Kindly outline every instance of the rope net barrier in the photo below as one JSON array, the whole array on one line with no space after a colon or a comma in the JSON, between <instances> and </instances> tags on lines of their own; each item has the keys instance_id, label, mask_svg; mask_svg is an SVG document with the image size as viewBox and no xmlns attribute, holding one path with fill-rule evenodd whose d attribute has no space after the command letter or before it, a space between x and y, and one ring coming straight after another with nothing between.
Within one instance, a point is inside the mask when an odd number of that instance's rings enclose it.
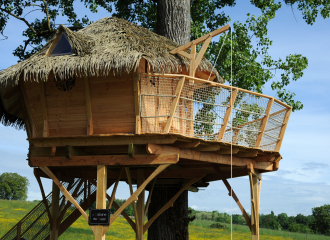
<instances>
[{"instance_id":1,"label":"rope net barrier","mask_svg":"<svg viewBox=\"0 0 330 240\"><path fill-rule=\"evenodd\" d=\"M188 78L184 80L182 90L178 92L178 86L182 76L174 76L140 75L140 105L141 127L142 133L165 133L165 127L168 121L171 121L168 132L201 139L226 142L248 147L256 147L257 139L261 131L261 127L265 118L268 117L265 129L262 133L261 143L257 143L262 150L269 150L274 151L279 140L280 132L285 123L285 113L291 109L284 104L279 103L274 101L268 115L266 114L268 105L272 98L263 96L259 94L238 89L237 96L231 109L230 103L231 95L230 86L209 82L192 80ZM223 136L219 138L221 127L224 131ZM228 124L223 120L228 118ZM228 115L228 108L232 115ZM177 102L176 106L173 102Z\"/></svg>"}]
</instances>

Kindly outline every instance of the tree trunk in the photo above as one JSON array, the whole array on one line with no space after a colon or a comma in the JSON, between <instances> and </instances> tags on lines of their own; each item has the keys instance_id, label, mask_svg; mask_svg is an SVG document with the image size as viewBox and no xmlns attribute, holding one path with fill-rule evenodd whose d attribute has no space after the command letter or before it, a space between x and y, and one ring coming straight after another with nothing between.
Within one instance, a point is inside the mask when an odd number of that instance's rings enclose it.
<instances>
[{"instance_id":1,"label":"tree trunk","mask_svg":"<svg viewBox=\"0 0 330 240\"><path fill-rule=\"evenodd\" d=\"M174 203L173 206L168 209L158 217L150 227L148 231L148 240L189 240L188 226L190 219L188 216L188 191L184 191ZM149 219L159 211L180 189L181 188L173 186L169 187L155 186L153 192L151 202L148 211L148 217Z\"/></svg>"},{"instance_id":2,"label":"tree trunk","mask_svg":"<svg viewBox=\"0 0 330 240\"><path fill-rule=\"evenodd\" d=\"M190 0L157 0L157 21L156 32L160 35L167 37L180 45L190 42ZM188 216L188 191L184 191L174 203L174 205L168 209L157 218L148 230L148 240L189 240L188 227L190 219ZM148 217L149 219L171 199L180 189L178 186L155 186L152 196L148 212Z\"/></svg>"},{"instance_id":3,"label":"tree trunk","mask_svg":"<svg viewBox=\"0 0 330 240\"><path fill-rule=\"evenodd\" d=\"M164 36L172 40L180 45L186 44L186 43L190 42L190 0L159 0L157 4L157 23L156 30L157 34Z\"/></svg>"}]
</instances>

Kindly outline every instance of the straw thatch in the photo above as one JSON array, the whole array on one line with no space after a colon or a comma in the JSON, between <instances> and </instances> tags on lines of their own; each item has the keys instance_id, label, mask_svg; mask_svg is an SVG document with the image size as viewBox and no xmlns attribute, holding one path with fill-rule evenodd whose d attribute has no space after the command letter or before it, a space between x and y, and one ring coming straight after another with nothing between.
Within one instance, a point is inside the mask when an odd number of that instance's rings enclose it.
<instances>
[{"instance_id":1,"label":"straw thatch","mask_svg":"<svg viewBox=\"0 0 330 240\"><path fill-rule=\"evenodd\" d=\"M41 50L29 58L0 72L0 86L12 85L17 85L20 78L24 79L24 81L47 81L50 73L52 73L62 79L74 76L107 76L110 74L119 74L122 72L127 72L136 71L141 59L146 59L152 68L153 72L162 73L166 71L174 73L180 73L184 69L189 69L189 60L179 55L173 55L169 52L178 47L178 44L166 38L137 25L122 19L105 17L78 31L74 32L62 25L58 28L56 33ZM65 32L75 54L71 55L53 56L46 56L46 53L58 35ZM18 120L14 120L6 115L7 113L0 102L0 119L2 123L11 123L16 124ZM212 69L212 64L204 57L199 66L199 70L210 72ZM216 81L222 81L215 69Z\"/></svg>"}]
</instances>

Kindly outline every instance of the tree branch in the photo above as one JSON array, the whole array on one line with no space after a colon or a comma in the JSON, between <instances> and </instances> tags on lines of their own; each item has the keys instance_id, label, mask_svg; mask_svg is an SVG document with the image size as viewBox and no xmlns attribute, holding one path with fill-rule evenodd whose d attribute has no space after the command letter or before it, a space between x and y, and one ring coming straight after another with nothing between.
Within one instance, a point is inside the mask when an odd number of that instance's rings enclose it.
<instances>
[{"instance_id":1,"label":"tree branch","mask_svg":"<svg viewBox=\"0 0 330 240\"><path fill-rule=\"evenodd\" d=\"M1 11L5 12L10 15L26 23L26 24L36 35L36 31L34 29L28 22L25 18L22 18L6 10L7 9L0 8Z\"/></svg>"},{"instance_id":2,"label":"tree branch","mask_svg":"<svg viewBox=\"0 0 330 240\"><path fill-rule=\"evenodd\" d=\"M46 0L43 0L45 6L45 10L47 18L48 27L49 31L53 31L51 29L49 18L48 8Z\"/></svg>"}]
</instances>

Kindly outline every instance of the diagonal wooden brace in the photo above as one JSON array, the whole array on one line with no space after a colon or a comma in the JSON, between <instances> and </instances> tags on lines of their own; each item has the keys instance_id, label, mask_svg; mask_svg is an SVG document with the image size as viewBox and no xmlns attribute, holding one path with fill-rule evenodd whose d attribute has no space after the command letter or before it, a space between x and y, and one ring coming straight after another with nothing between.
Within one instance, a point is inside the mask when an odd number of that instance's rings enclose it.
<instances>
[{"instance_id":1,"label":"diagonal wooden brace","mask_svg":"<svg viewBox=\"0 0 330 240\"><path fill-rule=\"evenodd\" d=\"M50 230L52 230L53 223L53 219L52 219L48 203L46 199L46 198L43 186L39 175L37 175L37 171L36 173L37 168L34 168L34 174L39 186L41 191L44 204L48 215L50 226Z\"/></svg>"},{"instance_id":2,"label":"diagonal wooden brace","mask_svg":"<svg viewBox=\"0 0 330 240\"><path fill-rule=\"evenodd\" d=\"M110 209L115 198L116 191L121 177L124 170L124 166L122 166L119 172L118 176L116 180L115 186L114 186L112 194L110 200L109 198L109 203L107 209Z\"/></svg>"},{"instance_id":3,"label":"diagonal wooden brace","mask_svg":"<svg viewBox=\"0 0 330 240\"><path fill-rule=\"evenodd\" d=\"M230 185L227 180L223 177L223 174L221 170L217 164L212 164L212 166L215 170L222 180L226 187L229 192L229 193L233 198L239 207L251 231L251 220L244 208L240 202L234 191L232 189Z\"/></svg>"},{"instance_id":4,"label":"diagonal wooden brace","mask_svg":"<svg viewBox=\"0 0 330 240\"><path fill-rule=\"evenodd\" d=\"M86 213L80 206L67 190L57 178L48 167L40 167L41 170L48 176L52 179L54 183L58 186L60 190L63 194L79 211L88 223L89 221L88 217ZM95 228L94 226L90 226L90 227L95 234Z\"/></svg>"},{"instance_id":5,"label":"diagonal wooden brace","mask_svg":"<svg viewBox=\"0 0 330 240\"><path fill-rule=\"evenodd\" d=\"M127 207L134 201L136 201L140 193L144 190L148 183L152 181L156 176L168 167L170 166L170 164L166 164L164 165L160 165L141 185L126 201L111 217L109 226L104 228L104 235L111 225L115 220L124 210Z\"/></svg>"},{"instance_id":6,"label":"diagonal wooden brace","mask_svg":"<svg viewBox=\"0 0 330 240\"><path fill-rule=\"evenodd\" d=\"M144 226L143 228L143 232L145 233L153 222L158 218L158 216L168 209L169 207L173 206L173 204L175 201L181 194L184 191L194 183L198 181L198 180L202 178L203 177L195 177L197 178L193 178L175 195L157 212Z\"/></svg>"}]
</instances>

